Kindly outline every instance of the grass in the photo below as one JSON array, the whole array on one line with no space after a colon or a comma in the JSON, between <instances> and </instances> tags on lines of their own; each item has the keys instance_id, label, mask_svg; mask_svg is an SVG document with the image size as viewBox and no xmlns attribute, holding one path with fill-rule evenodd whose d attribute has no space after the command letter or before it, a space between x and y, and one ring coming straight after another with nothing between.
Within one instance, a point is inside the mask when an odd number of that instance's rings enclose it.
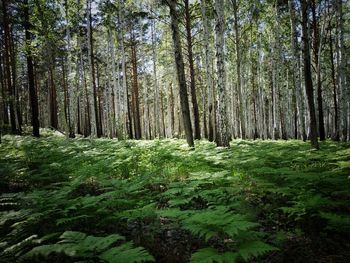
<instances>
[{"instance_id":1,"label":"grass","mask_svg":"<svg viewBox=\"0 0 350 263\"><path fill-rule=\"evenodd\" d=\"M3 193L0 199L0 262L141 262L145 261L172 262L346 262L350 255L350 147L349 143L322 142L320 151L312 150L308 144L296 140L284 141L232 141L230 149L216 148L214 144L206 141L198 141L194 150L189 149L183 140L123 141L104 139L79 139L69 140L54 135L39 139L24 137L4 136L0 149L0 189Z\"/></svg>"}]
</instances>

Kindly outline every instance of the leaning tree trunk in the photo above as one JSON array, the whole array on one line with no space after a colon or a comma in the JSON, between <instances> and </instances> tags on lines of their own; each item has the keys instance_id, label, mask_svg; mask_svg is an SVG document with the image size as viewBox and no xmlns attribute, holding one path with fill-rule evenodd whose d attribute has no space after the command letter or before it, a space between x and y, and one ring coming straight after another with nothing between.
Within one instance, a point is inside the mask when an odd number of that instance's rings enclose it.
<instances>
[{"instance_id":1,"label":"leaning tree trunk","mask_svg":"<svg viewBox=\"0 0 350 263\"><path fill-rule=\"evenodd\" d=\"M182 115L183 123L187 142L190 147L194 147L194 144L192 131L190 114L188 98L187 88L185 76L184 65L180 36L178 15L176 8L176 0L166 0L170 10L171 25L174 50L175 61L179 86L180 100Z\"/></svg>"},{"instance_id":2,"label":"leaning tree trunk","mask_svg":"<svg viewBox=\"0 0 350 263\"><path fill-rule=\"evenodd\" d=\"M217 146L229 147L229 138L227 126L228 126L228 122L226 108L226 94L225 79L224 42L224 33L225 29L224 16L224 0L216 0L214 8L215 28L215 39L216 55L216 59L217 69L216 67L217 75L217 83L218 107L218 120L217 131L218 137L216 141Z\"/></svg>"},{"instance_id":3,"label":"leaning tree trunk","mask_svg":"<svg viewBox=\"0 0 350 263\"><path fill-rule=\"evenodd\" d=\"M314 100L313 88L311 72L311 64L309 44L308 20L308 5L307 0L301 0L302 29L303 51L304 68L303 69L304 73L305 89L309 108L310 122L310 136L311 144L314 148L318 149L319 147L317 135L317 129L315 109Z\"/></svg>"}]
</instances>

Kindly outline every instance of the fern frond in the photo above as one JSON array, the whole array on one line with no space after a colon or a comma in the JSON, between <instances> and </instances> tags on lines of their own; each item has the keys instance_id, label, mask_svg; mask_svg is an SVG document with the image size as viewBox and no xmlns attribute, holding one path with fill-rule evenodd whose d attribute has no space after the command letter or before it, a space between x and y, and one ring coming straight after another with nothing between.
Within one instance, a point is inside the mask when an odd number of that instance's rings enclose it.
<instances>
[{"instance_id":1,"label":"fern frond","mask_svg":"<svg viewBox=\"0 0 350 263\"><path fill-rule=\"evenodd\" d=\"M109 263L117 263L121 262L125 263L144 262L153 262L155 261L154 257L147 252L144 248L140 247L138 247L134 248L132 242L128 242L118 247L109 249L110 250L106 251L99 256L99 258Z\"/></svg>"},{"instance_id":2,"label":"fern frond","mask_svg":"<svg viewBox=\"0 0 350 263\"><path fill-rule=\"evenodd\" d=\"M257 241L251 241L243 243L239 248L238 253L245 261L248 261L250 258L255 257L261 256L269 252L276 250L278 250L277 248L265 243L261 241L255 240Z\"/></svg>"},{"instance_id":3,"label":"fern frond","mask_svg":"<svg viewBox=\"0 0 350 263\"><path fill-rule=\"evenodd\" d=\"M221 253L217 250L213 248L204 248L195 252L191 257L190 263L210 263L214 262L221 263L235 263L237 258L238 258L238 254L233 252L227 252Z\"/></svg>"}]
</instances>

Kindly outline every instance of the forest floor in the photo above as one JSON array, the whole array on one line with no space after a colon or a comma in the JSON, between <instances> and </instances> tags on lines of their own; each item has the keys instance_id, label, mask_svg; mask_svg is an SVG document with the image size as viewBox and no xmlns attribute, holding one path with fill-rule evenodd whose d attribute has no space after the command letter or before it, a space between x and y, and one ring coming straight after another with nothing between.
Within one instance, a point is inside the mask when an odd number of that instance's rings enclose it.
<instances>
[{"instance_id":1,"label":"forest floor","mask_svg":"<svg viewBox=\"0 0 350 263\"><path fill-rule=\"evenodd\" d=\"M144 261L173 262L349 262L350 252L350 143L321 142L321 151L312 150L308 143L294 140L286 141L252 141L234 140L229 149L216 148L215 144L204 141L196 142L195 149L188 149L184 140L124 141L105 139L67 139L57 136L49 136L38 139L6 135L0 146L0 256L0 262L138 262Z\"/></svg>"}]
</instances>

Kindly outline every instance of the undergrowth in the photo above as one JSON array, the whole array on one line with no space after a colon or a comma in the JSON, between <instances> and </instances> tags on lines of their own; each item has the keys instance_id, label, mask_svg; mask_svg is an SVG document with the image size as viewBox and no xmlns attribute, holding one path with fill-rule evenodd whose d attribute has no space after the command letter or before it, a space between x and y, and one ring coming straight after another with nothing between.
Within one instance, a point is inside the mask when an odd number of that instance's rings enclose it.
<instances>
[{"instance_id":1,"label":"undergrowth","mask_svg":"<svg viewBox=\"0 0 350 263\"><path fill-rule=\"evenodd\" d=\"M233 141L230 149L216 148L214 144L204 141L196 142L195 150L189 149L182 140L129 141L77 139L69 140L55 136L38 139L24 137L4 136L0 150L0 262L224 262L346 262L350 255L350 177L350 144L327 142L322 143L320 151L311 150L307 144L297 141Z\"/></svg>"}]
</instances>

